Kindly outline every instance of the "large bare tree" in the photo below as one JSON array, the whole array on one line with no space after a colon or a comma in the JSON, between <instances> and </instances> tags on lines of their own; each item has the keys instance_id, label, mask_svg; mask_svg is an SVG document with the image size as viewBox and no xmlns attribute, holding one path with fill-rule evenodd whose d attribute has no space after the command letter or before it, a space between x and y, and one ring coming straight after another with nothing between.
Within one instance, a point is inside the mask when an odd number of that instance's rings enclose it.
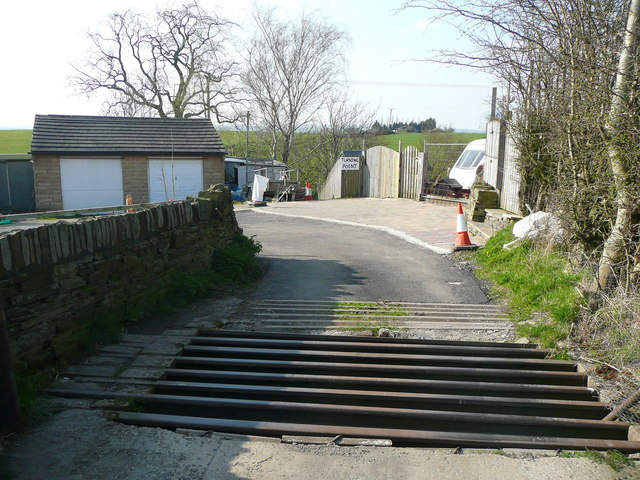
<instances>
[{"instance_id":1,"label":"large bare tree","mask_svg":"<svg viewBox=\"0 0 640 480\"><path fill-rule=\"evenodd\" d=\"M274 11L256 8L253 15L256 26L256 32L249 41L246 56L244 79L247 95L253 107L254 117L268 132L271 157L288 164L296 133L310 124L330 93L343 78L344 62L343 51L348 40L347 34L319 17L303 13L296 21L282 21L276 18Z\"/></svg>"},{"instance_id":2,"label":"large bare tree","mask_svg":"<svg viewBox=\"0 0 640 480\"><path fill-rule=\"evenodd\" d=\"M202 116L214 118L219 124L234 118L233 108L238 90L233 81L237 73L237 63L231 59L228 52L230 31L234 24L228 20L206 12L194 1L174 9L158 10L152 19L131 11L111 14L103 30L88 34L93 46L93 51L85 65L75 67L76 74L71 80L78 90L89 95L105 91L110 94L105 102L107 113L119 115L143 115L184 118Z\"/></svg>"}]
</instances>

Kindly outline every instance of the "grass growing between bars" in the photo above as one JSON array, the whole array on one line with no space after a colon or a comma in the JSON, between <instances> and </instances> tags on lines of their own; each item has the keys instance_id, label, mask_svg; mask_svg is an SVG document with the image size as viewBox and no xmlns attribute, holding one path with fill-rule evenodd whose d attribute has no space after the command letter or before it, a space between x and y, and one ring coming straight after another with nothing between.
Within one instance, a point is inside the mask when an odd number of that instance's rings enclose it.
<instances>
[{"instance_id":1,"label":"grass growing between bars","mask_svg":"<svg viewBox=\"0 0 640 480\"><path fill-rule=\"evenodd\" d=\"M548 348L555 348L563 356L562 350L558 348L558 342L567 338L571 330L571 326L578 314L583 300L576 287L581 277L573 271L569 262L559 250L539 249L530 241L523 241L512 248L506 249L502 246L515 239L509 227L500 231L489 240L484 248L476 254L477 270L478 277L491 281L493 293L506 300L512 317L517 323L517 333L535 341Z\"/></svg>"},{"instance_id":2,"label":"grass growing between bars","mask_svg":"<svg viewBox=\"0 0 640 480\"><path fill-rule=\"evenodd\" d=\"M408 316L410 313L398 305L369 302L340 302L335 305L336 313L341 315L338 320L356 322L357 326L343 329L346 331L362 331L371 330L374 336L378 336L381 329L389 329L400 330L401 328L394 324L393 317ZM375 316L379 318L370 318L367 316Z\"/></svg>"}]
</instances>

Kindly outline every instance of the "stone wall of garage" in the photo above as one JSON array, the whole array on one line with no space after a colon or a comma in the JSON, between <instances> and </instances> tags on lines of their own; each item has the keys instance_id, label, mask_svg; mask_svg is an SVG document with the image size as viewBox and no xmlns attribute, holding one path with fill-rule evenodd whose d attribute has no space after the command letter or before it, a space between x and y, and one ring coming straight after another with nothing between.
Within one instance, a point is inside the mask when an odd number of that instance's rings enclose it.
<instances>
[{"instance_id":1,"label":"stone wall of garage","mask_svg":"<svg viewBox=\"0 0 640 480\"><path fill-rule=\"evenodd\" d=\"M221 184L225 184L225 179L224 156L207 156L203 157L203 178L204 188L208 188L210 185Z\"/></svg>"},{"instance_id":2,"label":"stone wall of garage","mask_svg":"<svg viewBox=\"0 0 640 480\"><path fill-rule=\"evenodd\" d=\"M143 156L122 156L122 170L123 192L125 199L128 194L132 195L133 204L147 203L149 200L148 162L147 157Z\"/></svg>"},{"instance_id":3,"label":"stone wall of garage","mask_svg":"<svg viewBox=\"0 0 640 480\"><path fill-rule=\"evenodd\" d=\"M152 307L178 273L202 271L210 267L212 254L215 249L226 246L241 231L236 221L230 194L225 187L218 185L202 193L194 200L165 203L131 213L114 214L71 221L61 221L27 230L18 230L0 237L0 308L4 308L13 356L19 368L38 368L75 355L104 315L126 318L131 309Z\"/></svg>"},{"instance_id":4,"label":"stone wall of garage","mask_svg":"<svg viewBox=\"0 0 640 480\"><path fill-rule=\"evenodd\" d=\"M36 200L36 209L39 211L45 211L58 210L62 209L62 192L60 168L60 161L58 156L42 155L33 155L34 175L34 185Z\"/></svg>"}]
</instances>

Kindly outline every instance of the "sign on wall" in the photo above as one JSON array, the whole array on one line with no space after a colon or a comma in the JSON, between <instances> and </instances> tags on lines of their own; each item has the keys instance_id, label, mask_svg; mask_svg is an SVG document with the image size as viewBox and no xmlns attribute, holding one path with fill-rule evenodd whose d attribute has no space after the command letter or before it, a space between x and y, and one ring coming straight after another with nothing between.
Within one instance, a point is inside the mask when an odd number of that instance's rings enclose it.
<instances>
[{"instance_id":1,"label":"sign on wall","mask_svg":"<svg viewBox=\"0 0 640 480\"><path fill-rule=\"evenodd\" d=\"M342 170L359 170L359 162L360 158L358 157L341 157L342 163Z\"/></svg>"}]
</instances>

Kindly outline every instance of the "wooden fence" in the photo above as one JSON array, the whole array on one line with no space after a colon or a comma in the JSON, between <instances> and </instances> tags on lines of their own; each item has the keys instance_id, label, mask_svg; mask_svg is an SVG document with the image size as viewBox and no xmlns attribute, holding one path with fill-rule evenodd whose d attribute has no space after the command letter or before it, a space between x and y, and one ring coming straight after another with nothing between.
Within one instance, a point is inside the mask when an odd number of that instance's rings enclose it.
<instances>
[{"instance_id":1,"label":"wooden fence","mask_svg":"<svg viewBox=\"0 0 640 480\"><path fill-rule=\"evenodd\" d=\"M406 198L419 200L422 190L425 171L424 166L424 153L419 151L414 147L407 147L400 153L383 146L376 146L366 150L364 159L360 158L359 170L342 170L342 163L340 159L335 163L324 184L320 187L318 196L320 200L356 197L393 198Z\"/></svg>"}]
</instances>

